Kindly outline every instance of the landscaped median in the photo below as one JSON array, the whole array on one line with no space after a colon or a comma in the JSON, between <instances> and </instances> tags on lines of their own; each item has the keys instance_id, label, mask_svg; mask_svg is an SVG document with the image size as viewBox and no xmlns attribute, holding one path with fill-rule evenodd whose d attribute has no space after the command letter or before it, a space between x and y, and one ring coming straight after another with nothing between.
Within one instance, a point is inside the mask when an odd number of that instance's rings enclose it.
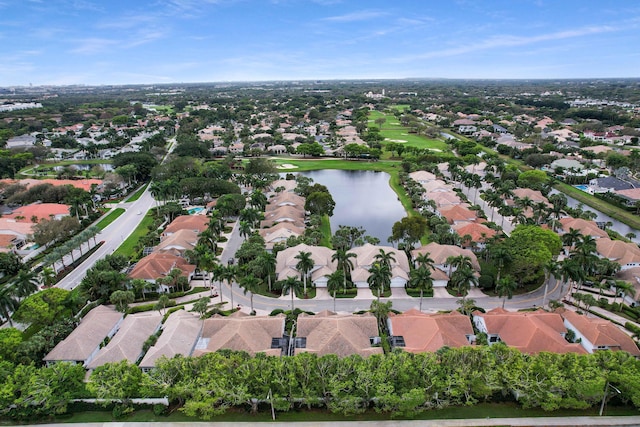
<instances>
[{"instance_id":1,"label":"landscaped median","mask_svg":"<svg viewBox=\"0 0 640 427\"><path fill-rule=\"evenodd\" d=\"M148 185L148 184L149 183L145 184L140 188L131 196L127 199L126 198L126 202L133 202L138 200L142 195L146 189Z\"/></svg>"},{"instance_id":2,"label":"landscaped median","mask_svg":"<svg viewBox=\"0 0 640 427\"><path fill-rule=\"evenodd\" d=\"M125 209L121 208L116 208L110 212L95 225L101 230L104 230L106 227L112 223L120 216L125 213Z\"/></svg>"},{"instance_id":3,"label":"landscaped median","mask_svg":"<svg viewBox=\"0 0 640 427\"><path fill-rule=\"evenodd\" d=\"M154 223L154 219L151 213L147 212L145 216L138 226L128 238L116 249L115 254L122 255L130 259L135 253L135 248L140 238L144 236L149 233L149 228Z\"/></svg>"}]
</instances>

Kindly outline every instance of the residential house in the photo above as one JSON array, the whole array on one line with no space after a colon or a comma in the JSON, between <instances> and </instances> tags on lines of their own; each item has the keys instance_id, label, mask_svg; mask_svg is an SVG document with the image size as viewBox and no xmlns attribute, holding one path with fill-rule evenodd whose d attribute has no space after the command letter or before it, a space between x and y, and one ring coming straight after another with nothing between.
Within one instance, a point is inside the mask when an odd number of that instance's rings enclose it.
<instances>
[{"instance_id":1,"label":"residential house","mask_svg":"<svg viewBox=\"0 0 640 427\"><path fill-rule=\"evenodd\" d=\"M282 350L281 343L283 339L286 318L283 313L276 316L261 317L251 316L241 311L237 311L229 316L214 315L213 317L204 320L201 336L192 355L197 356L223 349L238 351L244 351L252 355L263 353L270 356L281 356Z\"/></svg>"},{"instance_id":2,"label":"residential house","mask_svg":"<svg viewBox=\"0 0 640 427\"><path fill-rule=\"evenodd\" d=\"M302 312L298 317L296 339L296 353L308 352L322 356L328 354L334 354L340 357L344 357L356 354L365 357L375 354L384 354L381 346L376 317L369 313L361 315L341 315L328 311L323 311L313 316Z\"/></svg>"},{"instance_id":3,"label":"residential house","mask_svg":"<svg viewBox=\"0 0 640 427\"><path fill-rule=\"evenodd\" d=\"M600 229L594 221L590 221L580 218L565 217L559 220L560 228L556 231L561 235L568 233L571 229L578 230L583 236L590 236L597 239L602 238L608 238L608 234L604 230Z\"/></svg>"},{"instance_id":4,"label":"residential house","mask_svg":"<svg viewBox=\"0 0 640 427\"><path fill-rule=\"evenodd\" d=\"M368 243L362 246L353 248L348 252L356 255L353 261L354 267L351 272L351 277L353 282L357 288L369 288L367 280L370 275L369 270L374 263L378 262L377 256L383 251L387 254L390 254L393 258L390 263L391 267L391 288L404 288L409 279L409 263L405 252L388 246L376 246Z\"/></svg>"},{"instance_id":5,"label":"residential house","mask_svg":"<svg viewBox=\"0 0 640 427\"><path fill-rule=\"evenodd\" d=\"M559 311L564 321L566 328L572 330L580 344L588 353L605 350L618 351L625 351L636 357L640 357L640 351L632 338L611 322L600 318L590 318L570 310L559 309Z\"/></svg>"},{"instance_id":6,"label":"residential house","mask_svg":"<svg viewBox=\"0 0 640 427\"><path fill-rule=\"evenodd\" d=\"M155 345L151 346L138 366L144 371L148 371L154 368L158 360L162 357L170 359L178 355L188 357L192 355L201 332L203 323L196 314L180 310L170 315L162 326L163 332L159 337Z\"/></svg>"},{"instance_id":7,"label":"residential house","mask_svg":"<svg viewBox=\"0 0 640 427\"><path fill-rule=\"evenodd\" d=\"M413 180L420 184L424 184L428 182L433 181L437 179L436 175L430 172L422 170L421 170L409 173L409 177Z\"/></svg>"},{"instance_id":8,"label":"residential house","mask_svg":"<svg viewBox=\"0 0 640 427\"><path fill-rule=\"evenodd\" d=\"M614 240L607 238L600 238L596 240L596 250L599 257L606 258L619 264L622 271L636 267L640 267L640 248L634 243L629 243L619 240Z\"/></svg>"},{"instance_id":9,"label":"residential house","mask_svg":"<svg viewBox=\"0 0 640 427\"><path fill-rule=\"evenodd\" d=\"M270 188L272 192L277 192L275 193L284 192L293 192L297 186L297 182L294 180L279 179L274 181L270 184Z\"/></svg>"},{"instance_id":10,"label":"residential house","mask_svg":"<svg viewBox=\"0 0 640 427\"><path fill-rule=\"evenodd\" d=\"M187 278L189 282L192 280L196 266L189 264L184 258L168 253L154 252L139 261L128 274L129 279L140 279L145 280L151 283L157 284L158 279L165 277L170 274L173 269L177 269L181 270L181 275ZM157 289L161 292L169 292L172 290L165 285L159 285Z\"/></svg>"},{"instance_id":11,"label":"residential house","mask_svg":"<svg viewBox=\"0 0 640 427\"><path fill-rule=\"evenodd\" d=\"M86 367L98 353L101 345L106 338L111 338L117 331L123 319L123 314L116 311L112 308L102 305L93 309L82 319L80 323L69 336L59 343L45 356L43 360L48 366L57 362L68 362L80 364Z\"/></svg>"},{"instance_id":12,"label":"residential house","mask_svg":"<svg viewBox=\"0 0 640 427\"><path fill-rule=\"evenodd\" d=\"M277 254L276 261L276 274L277 280L283 280L289 277L296 277L302 279L302 272L298 270L297 265L300 259L296 258L301 252L307 252L311 253L311 258L313 262L313 266L309 272L312 283L317 287L326 287L327 277L336 270L336 262L331 259L335 251L328 248L320 246L312 246L304 244L300 244L295 246L284 249Z\"/></svg>"},{"instance_id":13,"label":"residential house","mask_svg":"<svg viewBox=\"0 0 640 427\"><path fill-rule=\"evenodd\" d=\"M389 331L393 347L397 347L411 353L434 352L443 347L451 347L456 348L470 345L474 338L474 331L469 317L456 311L448 313L426 314L414 309L412 309L401 314L390 313L388 319Z\"/></svg>"},{"instance_id":14,"label":"residential house","mask_svg":"<svg viewBox=\"0 0 640 427\"><path fill-rule=\"evenodd\" d=\"M480 250L484 248L487 240L495 236L496 235L496 231L481 223L475 222L460 222L453 225L452 228L461 238L461 246L466 249Z\"/></svg>"},{"instance_id":15,"label":"residential house","mask_svg":"<svg viewBox=\"0 0 640 427\"><path fill-rule=\"evenodd\" d=\"M282 192L269 199L268 198L268 203L265 209L268 213L282 207L288 206L293 207L303 212L304 212L305 198L296 194L292 192Z\"/></svg>"},{"instance_id":16,"label":"residential house","mask_svg":"<svg viewBox=\"0 0 640 427\"><path fill-rule=\"evenodd\" d=\"M154 248L154 252L170 253L177 256L184 257L185 252L189 250L193 250L197 244L198 240L198 232L188 229L181 229L165 237L163 237L159 245Z\"/></svg>"},{"instance_id":17,"label":"residential house","mask_svg":"<svg viewBox=\"0 0 640 427\"><path fill-rule=\"evenodd\" d=\"M182 215L175 218L165 229L162 234L163 237L169 236L180 230L190 230L198 234L199 234L208 228L209 218L204 215Z\"/></svg>"},{"instance_id":18,"label":"residential house","mask_svg":"<svg viewBox=\"0 0 640 427\"><path fill-rule=\"evenodd\" d=\"M485 333L490 345L497 342L501 342L524 353L535 354L542 352L586 354L586 352L579 344L569 343L565 338L567 331L562 318L558 313L551 313L540 309L533 312L510 312L501 308L497 308L484 313L476 311L472 315L474 324L480 333Z\"/></svg>"},{"instance_id":19,"label":"residential house","mask_svg":"<svg viewBox=\"0 0 640 427\"><path fill-rule=\"evenodd\" d=\"M52 219L59 220L64 217L70 215L70 208L68 205L53 203L34 203L29 205L18 207L10 214L4 215L4 218L25 222L39 222L44 219L50 220Z\"/></svg>"},{"instance_id":20,"label":"residential house","mask_svg":"<svg viewBox=\"0 0 640 427\"><path fill-rule=\"evenodd\" d=\"M448 223L453 225L462 223L467 224L473 222L477 220L476 211L472 210L467 207L468 205L460 204L442 208L439 211L440 215L446 219Z\"/></svg>"},{"instance_id":21,"label":"residential house","mask_svg":"<svg viewBox=\"0 0 640 427\"><path fill-rule=\"evenodd\" d=\"M162 324L162 315L156 311L128 315L122 322L117 332L105 347L102 348L98 353L87 365L88 370L92 370L107 363L116 363L125 360L131 364L135 364L144 355L143 348L145 342L154 334L159 330Z\"/></svg>"},{"instance_id":22,"label":"residential house","mask_svg":"<svg viewBox=\"0 0 640 427\"><path fill-rule=\"evenodd\" d=\"M292 237L298 237L304 234L304 228L299 227L287 222L281 222L269 228L263 229L259 229L258 232L265 240L265 246L268 251L271 251L275 243L285 242Z\"/></svg>"},{"instance_id":23,"label":"residential house","mask_svg":"<svg viewBox=\"0 0 640 427\"><path fill-rule=\"evenodd\" d=\"M640 188L631 188L633 189L628 189L615 191L615 194L620 197L624 200L627 206L631 207L635 207L640 200Z\"/></svg>"},{"instance_id":24,"label":"residential house","mask_svg":"<svg viewBox=\"0 0 640 427\"><path fill-rule=\"evenodd\" d=\"M420 255L427 254L434 262L434 267L443 272L449 277L457 269L449 264L449 259L453 257L464 256L468 257L471 261L472 268L478 273L480 272L480 266L475 255L471 250L462 248L454 245L443 245L433 242L412 251L411 253L414 260ZM438 286L434 281L434 287ZM441 286L446 286L446 281L445 284Z\"/></svg>"},{"instance_id":25,"label":"residential house","mask_svg":"<svg viewBox=\"0 0 640 427\"><path fill-rule=\"evenodd\" d=\"M601 178L596 178L589 181L589 186L588 190L591 194L600 193L613 192L617 192L623 190L633 189L635 187L630 183L622 180L618 178L611 176Z\"/></svg>"},{"instance_id":26,"label":"residential house","mask_svg":"<svg viewBox=\"0 0 640 427\"><path fill-rule=\"evenodd\" d=\"M305 210L292 206L282 206L270 211L265 212L265 219L260 222L260 228L268 228L280 222L288 222L293 224L298 227L304 227Z\"/></svg>"}]
</instances>

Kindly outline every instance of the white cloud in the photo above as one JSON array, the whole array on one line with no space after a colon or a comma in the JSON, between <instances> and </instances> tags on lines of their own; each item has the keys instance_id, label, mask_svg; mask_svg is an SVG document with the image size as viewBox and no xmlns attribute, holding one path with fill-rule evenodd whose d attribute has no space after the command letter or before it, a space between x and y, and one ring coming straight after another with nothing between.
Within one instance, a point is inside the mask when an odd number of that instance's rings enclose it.
<instances>
[{"instance_id":1,"label":"white cloud","mask_svg":"<svg viewBox=\"0 0 640 427\"><path fill-rule=\"evenodd\" d=\"M71 53L82 54L97 54L102 53L106 50L120 43L118 40L101 38L89 38L79 41L78 46L70 50Z\"/></svg>"},{"instance_id":2,"label":"white cloud","mask_svg":"<svg viewBox=\"0 0 640 427\"><path fill-rule=\"evenodd\" d=\"M349 22L364 21L378 18L387 15L387 13L382 11L368 10L362 10L364 11L359 11L341 15L339 15L323 18L323 21L336 22Z\"/></svg>"}]
</instances>

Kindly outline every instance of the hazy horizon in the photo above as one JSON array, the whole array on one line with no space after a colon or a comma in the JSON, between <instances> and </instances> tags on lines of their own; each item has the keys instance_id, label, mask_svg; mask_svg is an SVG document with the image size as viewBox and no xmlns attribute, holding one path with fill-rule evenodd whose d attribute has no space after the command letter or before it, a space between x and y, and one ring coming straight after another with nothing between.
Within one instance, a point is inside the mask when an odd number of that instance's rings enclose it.
<instances>
[{"instance_id":1,"label":"hazy horizon","mask_svg":"<svg viewBox=\"0 0 640 427\"><path fill-rule=\"evenodd\" d=\"M90 0L27 0L19 2L0 0L0 41L3 46L3 62L0 66L0 86L85 85L117 85L261 82L276 81L424 79L506 80L595 79L635 78L640 66L640 56L632 47L640 45L640 4L633 0L621 0L610 6L598 1L498 0L489 3L470 0L427 2L371 0L365 3L336 0L143 0L134 3L118 0L105 4Z\"/></svg>"}]
</instances>

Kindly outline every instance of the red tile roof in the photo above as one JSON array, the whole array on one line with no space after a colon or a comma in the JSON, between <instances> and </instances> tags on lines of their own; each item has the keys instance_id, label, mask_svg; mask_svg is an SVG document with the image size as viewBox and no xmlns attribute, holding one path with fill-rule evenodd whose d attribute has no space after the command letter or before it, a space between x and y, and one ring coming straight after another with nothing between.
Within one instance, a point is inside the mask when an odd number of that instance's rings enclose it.
<instances>
[{"instance_id":1,"label":"red tile roof","mask_svg":"<svg viewBox=\"0 0 640 427\"><path fill-rule=\"evenodd\" d=\"M444 346L453 347L459 347L470 345L467 336L474 334L470 318L455 311L444 314L426 314L414 309L398 315L391 313L389 317L393 336L403 336L406 345L403 350L414 353L425 352L434 352Z\"/></svg>"}]
</instances>

